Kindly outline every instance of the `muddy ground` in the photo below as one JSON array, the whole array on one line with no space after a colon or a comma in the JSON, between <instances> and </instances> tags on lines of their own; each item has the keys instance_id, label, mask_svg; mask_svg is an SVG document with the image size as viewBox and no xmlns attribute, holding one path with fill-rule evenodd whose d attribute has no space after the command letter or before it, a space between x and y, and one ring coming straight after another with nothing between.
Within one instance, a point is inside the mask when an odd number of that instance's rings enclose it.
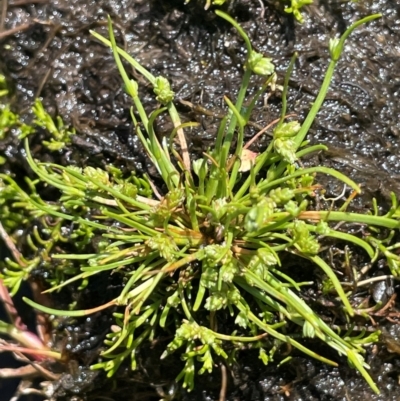
<instances>
[{"instance_id":1,"label":"muddy ground","mask_svg":"<svg viewBox=\"0 0 400 401\"><path fill-rule=\"evenodd\" d=\"M106 15L110 15L114 23L119 43L154 74L168 77L178 98L202 106L218 114L224 109L223 94L233 98L239 87L245 50L242 42L231 27L194 4L184 6L180 0L7 0L3 0L4 17L1 21L0 43L1 49L0 72L6 75L10 84L12 105L27 121L31 121L30 107L36 97L41 97L47 110L75 127L78 133L67 151L51 156L41 146L36 147L36 158L56 159L58 163L84 165L104 165L112 162L127 171L132 170L153 172L147 164L131 126L129 114L130 101L124 93L110 52L89 35L90 29L106 34ZM306 8L304 25L282 12L280 2L271 0L242 0L231 3L230 12L248 33L256 49L272 58L276 63L280 85L292 53L297 50L299 57L290 84L288 111L304 118L318 90L328 63L328 39L343 32L352 22L372 13L382 12L382 18L358 29L347 41L327 98L310 133L310 140L328 145L329 151L305 162L336 167L364 186L365 194L357 203L358 208L368 207L373 196L384 202L391 190L400 195L400 102L400 7L397 0L367 0L356 2L321 0ZM383 393L375 396L362 378L342 360L339 368L330 368L295 352L293 360L280 367L272 363L265 368L252 352L242 352L230 375L227 397L230 401L258 400L393 401L400 399L400 357L388 351L383 340L380 345L368 351L372 375ZM157 350L149 349L141 357L141 369L138 373L122 372L114 382L105 382L102 374L91 376L83 366L90 363L90 358L80 357L81 367L68 367L55 393L59 400L158 400L157 391L172 391L173 378L180 369L180 360L172 360L171 365L159 366ZM72 351L89 354L100 346L109 317L102 316L88 321L65 323L67 333L79 332ZM202 126L188 137L191 153L197 154L213 141L219 117L198 114L181 104L179 110L184 120L198 120ZM18 139L10 135L0 142L0 154L8 158L1 171L19 176L28 172ZM220 378L217 368L215 375L202 377L192 395L177 389L182 400L218 400ZM263 127L280 114L281 94L279 90L270 95L251 117L254 122ZM380 323L390 332L385 339L395 340L400 332L396 323L381 319ZM152 107L151 89L137 76L147 106ZM324 181L329 193L339 195L343 189L334 182ZM170 131L169 121L160 121L157 128L159 136ZM330 350L313 346L326 356L339 360ZM262 149L268 141L267 136L253 147ZM249 127L247 134L249 139L258 131ZM21 29L14 33L7 31L17 27ZM311 303L316 295L309 293Z\"/></svg>"}]
</instances>

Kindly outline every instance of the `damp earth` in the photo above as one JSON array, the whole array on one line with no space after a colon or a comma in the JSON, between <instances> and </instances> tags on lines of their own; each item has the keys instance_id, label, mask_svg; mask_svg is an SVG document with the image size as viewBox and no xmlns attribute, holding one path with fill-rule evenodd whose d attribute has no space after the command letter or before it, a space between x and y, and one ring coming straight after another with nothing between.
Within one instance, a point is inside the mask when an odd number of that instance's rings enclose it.
<instances>
[{"instance_id":1,"label":"damp earth","mask_svg":"<svg viewBox=\"0 0 400 401\"><path fill-rule=\"evenodd\" d=\"M6 76L10 89L11 106L28 122L33 118L30 110L35 98L40 97L47 111L54 116L58 115L77 132L68 148L61 153L49 153L40 143L46 133L38 135L33 149L35 157L67 165L103 167L111 162L122 170L155 175L132 128L129 112L130 102L124 90L111 53L90 35L90 29L106 35L106 15L111 16L119 45L153 73L169 78L176 94L177 106L183 121L197 121L201 125L186 134L193 157L204 151L214 139L220 116L225 110L223 95L234 98L240 85L245 48L234 29L193 1L185 6L181 0L4 0L0 39L1 52L0 72ZM309 134L309 140L327 145L328 151L306 159L304 163L312 165L320 164L337 168L362 186L364 191L354 204L358 209L369 208L374 197L384 209L391 192L400 193L400 8L397 0L366 0L358 2L331 0L316 0L304 10L305 22L300 24L284 12L280 2L271 0L235 0L229 6L229 12L247 32L255 48L272 59L277 68L276 90L269 92L252 116L246 133L248 141L263 127L279 117L281 105L281 85L292 54L296 51L299 56L290 80L288 112L296 114L301 122L317 94L329 61L328 40L342 33L352 22L378 11L383 17L358 29L348 39L325 101ZM371 365L371 374L382 393L376 396L357 372L329 349L311 341L309 347L338 362L339 368L330 367L289 349L281 350L282 354L291 354L293 358L280 366L276 360L265 366L253 350L241 351L229 373L226 399L230 401L318 401L394 401L400 399L400 333L396 282L383 282L363 288L357 297L371 297L371 302L392 302L386 314L373 316L370 327L382 329L381 342L367 349L366 361ZM140 351L137 371L131 372L128 366L123 366L115 377L107 381L102 373L89 370L112 323L111 311L82 319L63 319L54 324L53 338L68 357L65 363L53 368L58 378L46 387L51 400L214 400L219 398L221 376L217 368L213 374L200 376L192 393L183 390L173 381L181 369L181 359L171 357L161 363L159 358L170 338L159 338ZM121 290L119 280L99 277L78 295L75 286L60 298L55 297L55 307L64 307L72 300L88 308L106 301ZM12 133L0 141L0 154L8 159L0 170L21 180L24 175L31 175L20 142ZM317 284L302 296L333 324L341 324L333 319L336 304L320 297ZM153 104L151 89L135 72L130 71L139 82L143 104L150 109ZM323 182L329 196L334 197L348 190L327 178ZM164 136L172 129L168 119L157 122L157 135ZM269 140L268 134L252 145L254 151L264 149ZM387 274L387 267L376 265L370 275ZM37 271L34 278L44 281L43 272ZM354 264L363 264L361 258L353 257ZM297 268L288 260L288 267Z\"/></svg>"}]
</instances>

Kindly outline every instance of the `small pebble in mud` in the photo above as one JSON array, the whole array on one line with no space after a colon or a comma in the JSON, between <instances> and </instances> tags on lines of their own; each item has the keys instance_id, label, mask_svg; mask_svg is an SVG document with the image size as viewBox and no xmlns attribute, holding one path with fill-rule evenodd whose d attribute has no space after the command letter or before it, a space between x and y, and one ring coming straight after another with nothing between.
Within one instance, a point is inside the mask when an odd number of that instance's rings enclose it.
<instances>
[{"instance_id":1,"label":"small pebble in mud","mask_svg":"<svg viewBox=\"0 0 400 401\"><path fill-rule=\"evenodd\" d=\"M372 296L373 298L376 303L381 303L382 305L386 304L390 297L394 294L393 279L390 277L387 278L374 284L372 288Z\"/></svg>"}]
</instances>

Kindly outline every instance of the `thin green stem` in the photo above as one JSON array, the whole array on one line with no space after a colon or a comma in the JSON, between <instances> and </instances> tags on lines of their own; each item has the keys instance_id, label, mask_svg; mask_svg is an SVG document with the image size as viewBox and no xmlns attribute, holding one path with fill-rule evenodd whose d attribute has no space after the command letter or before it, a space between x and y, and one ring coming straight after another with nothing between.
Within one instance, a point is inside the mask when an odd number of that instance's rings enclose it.
<instances>
[{"instance_id":1,"label":"thin green stem","mask_svg":"<svg viewBox=\"0 0 400 401\"><path fill-rule=\"evenodd\" d=\"M278 339L285 343L290 344L304 353L310 356L315 359L332 366L339 366L336 362L330 360L310 350L299 343L289 336L280 333L273 329L267 324L262 321L250 311L243 305L239 303L237 306L239 310L247 315L249 319L255 323L259 327L267 333L273 337Z\"/></svg>"},{"instance_id":2,"label":"thin green stem","mask_svg":"<svg viewBox=\"0 0 400 401\"><path fill-rule=\"evenodd\" d=\"M228 22L233 26L234 26L244 41L247 49L248 57L252 51L252 48L250 40L247 34L235 20L227 14L222 11L217 9L215 12L218 16L224 19Z\"/></svg>"},{"instance_id":3,"label":"thin green stem","mask_svg":"<svg viewBox=\"0 0 400 401\"><path fill-rule=\"evenodd\" d=\"M342 221L350 223L364 224L372 226L383 227L391 229L400 229L400 221L392 218L387 218L382 216L378 216L355 213L348 212L328 211L303 211L299 216L300 219L308 220L337 221Z\"/></svg>"},{"instance_id":4,"label":"thin green stem","mask_svg":"<svg viewBox=\"0 0 400 401\"><path fill-rule=\"evenodd\" d=\"M308 256L309 259L313 261L316 265L320 267L328 277L332 283L342 302L348 314L353 317L354 315L354 311L337 277L330 266L322 259L318 256Z\"/></svg>"}]
</instances>

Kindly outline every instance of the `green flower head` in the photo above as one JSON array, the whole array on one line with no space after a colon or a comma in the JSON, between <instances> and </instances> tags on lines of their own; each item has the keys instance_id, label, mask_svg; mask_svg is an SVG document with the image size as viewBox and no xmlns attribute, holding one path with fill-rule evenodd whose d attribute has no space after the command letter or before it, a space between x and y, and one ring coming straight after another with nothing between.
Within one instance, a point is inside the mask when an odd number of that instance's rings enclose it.
<instances>
[{"instance_id":1,"label":"green flower head","mask_svg":"<svg viewBox=\"0 0 400 401\"><path fill-rule=\"evenodd\" d=\"M168 104L170 102L174 99L174 93L171 89L169 81L166 78L162 77L158 77L155 79L154 88L154 92L156 95L157 102L158 101L164 105Z\"/></svg>"},{"instance_id":2,"label":"green flower head","mask_svg":"<svg viewBox=\"0 0 400 401\"><path fill-rule=\"evenodd\" d=\"M274 66L270 58L265 57L260 53L253 51L252 51L248 59L248 65L249 67L255 74L264 76L271 75L274 71Z\"/></svg>"}]
</instances>

